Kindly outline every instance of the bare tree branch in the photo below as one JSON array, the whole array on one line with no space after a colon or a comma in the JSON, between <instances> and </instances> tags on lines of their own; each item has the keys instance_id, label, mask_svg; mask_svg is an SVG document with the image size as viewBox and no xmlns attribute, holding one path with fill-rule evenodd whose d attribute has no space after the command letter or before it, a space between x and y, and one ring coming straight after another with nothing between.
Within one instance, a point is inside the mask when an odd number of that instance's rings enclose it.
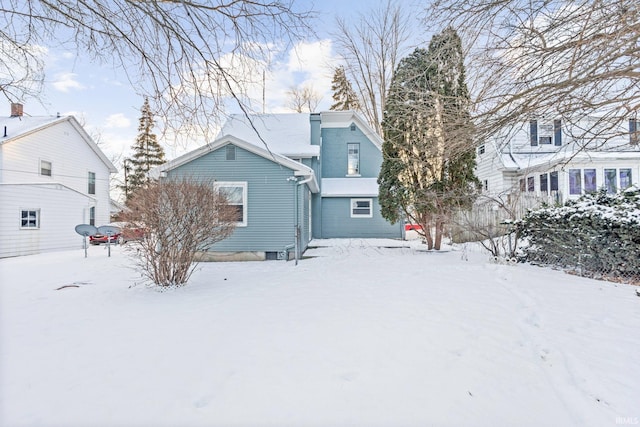
<instances>
[{"instance_id":1,"label":"bare tree branch","mask_svg":"<svg viewBox=\"0 0 640 427\"><path fill-rule=\"evenodd\" d=\"M7 23L0 31L0 43L6 53L0 60L0 90L9 100L17 101L28 95L36 95L41 88L43 63L37 49L43 46L71 49L96 61L122 71L136 92L149 98L155 110L167 128L176 131L193 130L207 138L212 123L222 118L229 99L238 104L245 112L248 108L246 87L257 82L263 70L269 67L273 43L287 45L311 32L307 20L313 16L310 11L298 11L291 0L231 0L188 1L184 0L5 0L0 5L0 10ZM25 69L21 76L11 75L16 63L25 65Z\"/></svg>"},{"instance_id":2,"label":"bare tree branch","mask_svg":"<svg viewBox=\"0 0 640 427\"><path fill-rule=\"evenodd\" d=\"M478 129L477 138L482 141L502 128L526 121L532 116L541 115L559 118L578 134L572 136L578 140L605 142L621 134L627 118L636 116L640 106L640 8L636 0L533 1L522 0L438 0L427 14L429 21L457 27L467 43L469 51L467 55L470 86L475 106L474 115ZM597 117L598 124L582 133L579 122L584 116Z\"/></svg>"}]
</instances>

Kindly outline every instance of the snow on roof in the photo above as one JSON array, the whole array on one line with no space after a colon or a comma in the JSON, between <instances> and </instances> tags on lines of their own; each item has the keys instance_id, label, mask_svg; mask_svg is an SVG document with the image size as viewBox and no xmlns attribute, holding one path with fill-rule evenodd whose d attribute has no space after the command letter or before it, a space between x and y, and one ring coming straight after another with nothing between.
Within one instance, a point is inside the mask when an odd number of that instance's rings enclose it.
<instances>
[{"instance_id":1,"label":"snow on roof","mask_svg":"<svg viewBox=\"0 0 640 427\"><path fill-rule=\"evenodd\" d=\"M291 114L260 114L247 116L240 114L233 114L224 125L216 140L223 136L230 135L264 148L266 143L270 151L290 157L310 157L319 155L319 146L311 145L310 117L308 113L293 113Z\"/></svg>"},{"instance_id":2,"label":"snow on roof","mask_svg":"<svg viewBox=\"0 0 640 427\"><path fill-rule=\"evenodd\" d=\"M321 181L321 190L322 196L331 197L378 197L378 187L377 178L323 178Z\"/></svg>"},{"instance_id":3,"label":"snow on roof","mask_svg":"<svg viewBox=\"0 0 640 427\"><path fill-rule=\"evenodd\" d=\"M29 116L21 116L19 117L0 117L0 144L10 139L24 134L59 120L63 120L66 119L52 116L41 116L37 117Z\"/></svg>"},{"instance_id":4,"label":"snow on roof","mask_svg":"<svg viewBox=\"0 0 640 427\"><path fill-rule=\"evenodd\" d=\"M640 161L640 152L636 151L595 151L584 149L580 149L572 144L564 147L559 151L548 153L511 153L501 153L501 159L506 168L511 169L526 169L552 165L563 162L586 162L604 160L629 160Z\"/></svg>"}]
</instances>

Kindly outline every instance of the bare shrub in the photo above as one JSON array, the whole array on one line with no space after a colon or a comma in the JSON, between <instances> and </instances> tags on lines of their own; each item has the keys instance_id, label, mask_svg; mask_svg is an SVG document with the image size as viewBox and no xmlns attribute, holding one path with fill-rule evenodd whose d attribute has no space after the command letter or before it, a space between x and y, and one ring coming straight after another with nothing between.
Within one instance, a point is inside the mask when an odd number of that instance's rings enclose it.
<instances>
[{"instance_id":1,"label":"bare shrub","mask_svg":"<svg viewBox=\"0 0 640 427\"><path fill-rule=\"evenodd\" d=\"M128 205L130 209L123 218L131 229L144 230L139 239L131 242L129 247L138 251L137 265L145 276L158 286L181 286L187 283L197 264L196 253L205 250L211 245L230 236L235 228L237 213L236 209L227 203L226 197L214 189L214 182L200 181L190 178L182 178L174 180L155 181L135 192Z\"/></svg>"},{"instance_id":2,"label":"bare shrub","mask_svg":"<svg viewBox=\"0 0 640 427\"><path fill-rule=\"evenodd\" d=\"M515 259L521 236L514 224L522 215L524 211L523 204L519 192L509 192L492 196L486 195L481 195L470 209L460 210L455 214L453 220L453 241L478 241L484 249L497 259Z\"/></svg>"}]
</instances>

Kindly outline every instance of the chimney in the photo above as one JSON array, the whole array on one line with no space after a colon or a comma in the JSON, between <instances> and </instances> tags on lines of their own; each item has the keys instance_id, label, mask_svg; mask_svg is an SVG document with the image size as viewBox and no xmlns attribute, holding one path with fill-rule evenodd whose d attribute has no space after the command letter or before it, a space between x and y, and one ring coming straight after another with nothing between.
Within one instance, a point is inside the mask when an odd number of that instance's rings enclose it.
<instances>
[{"instance_id":1,"label":"chimney","mask_svg":"<svg viewBox=\"0 0 640 427\"><path fill-rule=\"evenodd\" d=\"M22 117L23 115L23 104L19 103L12 103L11 106L11 117Z\"/></svg>"}]
</instances>

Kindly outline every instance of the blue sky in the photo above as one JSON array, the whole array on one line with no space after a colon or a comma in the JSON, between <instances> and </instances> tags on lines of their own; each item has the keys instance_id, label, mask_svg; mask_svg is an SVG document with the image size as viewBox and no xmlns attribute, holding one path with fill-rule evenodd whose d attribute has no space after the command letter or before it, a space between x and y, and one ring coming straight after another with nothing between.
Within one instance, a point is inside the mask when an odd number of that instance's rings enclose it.
<instances>
[{"instance_id":1,"label":"blue sky","mask_svg":"<svg viewBox=\"0 0 640 427\"><path fill-rule=\"evenodd\" d=\"M139 113L143 100L132 88L123 72L108 66L91 62L86 56L76 52L50 50L46 58L46 86L39 99L24 99L26 115L75 115L83 124L89 133L96 138L107 155L118 167L122 156L127 156L136 136ZM300 9L311 6L320 13L315 25L318 38L300 41L295 52L284 52L283 60L277 63L267 82L267 112L280 112L291 111L286 108L286 89L293 84L311 83L314 89L323 95L319 110L328 109L332 101L330 87L332 75L329 65L336 65L336 53L330 38L336 14L346 19L356 18L358 13L365 13L376 6L379 2L359 0L326 0L314 2L304 1L298 3ZM172 158L182 153L187 148L166 145L167 157ZM409 7L414 7L416 0L395 0Z\"/></svg>"}]
</instances>

